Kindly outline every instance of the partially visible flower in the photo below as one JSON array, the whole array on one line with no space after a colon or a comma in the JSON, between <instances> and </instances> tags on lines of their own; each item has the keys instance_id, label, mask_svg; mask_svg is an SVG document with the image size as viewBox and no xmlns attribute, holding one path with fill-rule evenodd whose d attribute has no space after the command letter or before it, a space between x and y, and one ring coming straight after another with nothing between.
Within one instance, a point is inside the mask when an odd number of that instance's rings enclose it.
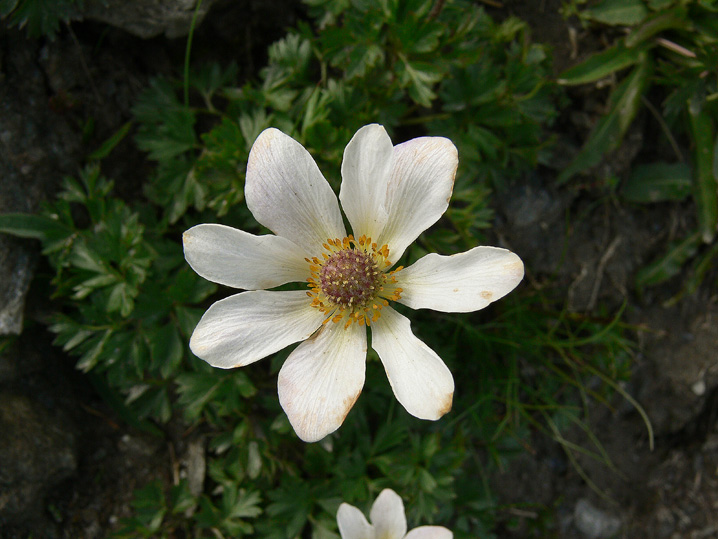
<instances>
[{"instance_id":1,"label":"partially visible flower","mask_svg":"<svg viewBox=\"0 0 718 539\"><path fill-rule=\"evenodd\" d=\"M342 539L453 539L453 533L444 527L436 526L422 526L414 529L407 533L407 524L402 500L392 489L384 489L373 503L370 513L371 525L366 519L360 510L350 504L342 503L337 511L337 522Z\"/></svg>"},{"instance_id":2,"label":"partially visible flower","mask_svg":"<svg viewBox=\"0 0 718 539\"><path fill-rule=\"evenodd\" d=\"M426 255L407 268L393 266L419 234L437 221L448 207L458 162L457 150L446 137L422 137L394 146L383 127L375 124L360 128L344 151L340 200L355 235L347 235L337 198L307 150L290 137L272 127L260 133L249 154L245 186L246 204L256 219L276 234L259 236L218 224L200 224L183 233L185 257L195 272L212 282L247 290L212 304L195 328L189 344L194 353L217 368L243 367L299 341L304 341L288 356L278 375L279 400L299 438L314 442L339 428L364 386L367 343L366 325L372 327L372 346L382 361L395 396L409 413L421 419L437 420L451 409L454 387L453 376L438 355L412 333L409 320L389 305L393 300L415 309L428 308L445 312L468 312L481 309L510 292L522 279L524 270L520 258L506 249L480 246L454 256ZM308 283L308 290L282 291L263 290L296 281Z\"/></svg>"}]
</instances>

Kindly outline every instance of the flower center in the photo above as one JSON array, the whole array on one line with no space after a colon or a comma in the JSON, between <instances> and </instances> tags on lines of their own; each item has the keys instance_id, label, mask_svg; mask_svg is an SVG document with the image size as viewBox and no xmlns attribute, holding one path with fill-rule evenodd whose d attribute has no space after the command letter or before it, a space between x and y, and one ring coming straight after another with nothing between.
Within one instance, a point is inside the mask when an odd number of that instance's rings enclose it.
<instances>
[{"instance_id":1,"label":"flower center","mask_svg":"<svg viewBox=\"0 0 718 539\"><path fill-rule=\"evenodd\" d=\"M340 251L330 256L320 268L319 277L319 283L328 300L335 304L347 307L353 305L362 306L372 299L375 290L382 280L374 260L365 252L352 249Z\"/></svg>"},{"instance_id":2,"label":"flower center","mask_svg":"<svg viewBox=\"0 0 718 539\"><path fill-rule=\"evenodd\" d=\"M319 309L327 315L323 323L344 321L346 329L352 322L370 325L371 321L376 322L380 316L382 308L388 305L388 300L397 301L401 296L402 289L396 286L397 281L394 275L401 267L387 273L385 270L391 266L388 246L384 245L380 248L368 238L364 236L356 240L350 235L342 240L330 239L322 246L326 249L321 258L306 259L310 266L311 275L307 280L310 286L307 295L312 298L312 306Z\"/></svg>"}]
</instances>

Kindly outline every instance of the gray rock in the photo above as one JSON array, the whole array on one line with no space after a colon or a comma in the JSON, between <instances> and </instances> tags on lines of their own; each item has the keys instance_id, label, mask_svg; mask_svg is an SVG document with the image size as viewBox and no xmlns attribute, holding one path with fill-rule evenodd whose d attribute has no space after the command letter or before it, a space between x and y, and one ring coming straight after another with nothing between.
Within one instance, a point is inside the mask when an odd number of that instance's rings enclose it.
<instances>
[{"instance_id":1,"label":"gray rock","mask_svg":"<svg viewBox=\"0 0 718 539\"><path fill-rule=\"evenodd\" d=\"M716 366L716 344L718 340L718 327L715 323L718 309L710 299L704 299L705 303L700 303L700 296L696 296L681 305L655 312L649 316L643 315L636 318L639 323L651 328L643 350L645 367L651 371L649 375L644 377L635 394L650 417L656 436L670 435L683 431L683 436L688 436L697 428L702 428L697 420L710 403L714 393L718 388L718 370Z\"/></svg>"},{"instance_id":2,"label":"gray rock","mask_svg":"<svg viewBox=\"0 0 718 539\"><path fill-rule=\"evenodd\" d=\"M55 410L50 410L20 393L2 389L0 398L0 464L0 522L10 524L24 521L38 513L44 497L48 490L73 474L77 467L77 450L76 437L68 421Z\"/></svg>"},{"instance_id":3,"label":"gray rock","mask_svg":"<svg viewBox=\"0 0 718 539\"><path fill-rule=\"evenodd\" d=\"M81 17L96 20L121 28L141 38L150 38L163 34L169 38L181 37L188 34L197 4L197 0L89 0L85 4ZM198 13L196 24L200 23L210 8L218 0L203 0Z\"/></svg>"},{"instance_id":4,"label":"gray rock","mask_svg":"<svg viewBox=\"0 0 718 539\"><path fill-rule=\"evenodd\" d=\"M20 334L22 330L25 298L32 277L34 262L34 253L17 241L6 237L0 237L0 293L0 334L4 335L11 334Z\"/></svg>"},{"instance_id":5,"label":"gray rock","mask_svg":"<svg viewBox=\"0 0 718 539\"><path fill-rule=\"evenodd\" d=\"M63 172L74 168L74 157L79 147L80 135L72 131L65 117L51 109L44 75L37 62L39 51L37 47L28 46L19 32L8 30L0 44L0 150L0 213L33 212L38 209L38 203L52 192ZM0 334L18 334L21 330L25 295L31 279L37 245L28 241L22 241L0 234Z\"/></svg>"},{"instance_id":6,"label":"gray rock","mask_svg":"<svg viewBox=\"0 0 718 539\"><path fill-rule=\"evenodd\" d=\"M586 499L582 498L577 502L574 512L574 523L576 527L583 535L589 539L608 539L612 537L619 531L621 523L618 518L594 506Z\"/></svg>"}]
</instances>

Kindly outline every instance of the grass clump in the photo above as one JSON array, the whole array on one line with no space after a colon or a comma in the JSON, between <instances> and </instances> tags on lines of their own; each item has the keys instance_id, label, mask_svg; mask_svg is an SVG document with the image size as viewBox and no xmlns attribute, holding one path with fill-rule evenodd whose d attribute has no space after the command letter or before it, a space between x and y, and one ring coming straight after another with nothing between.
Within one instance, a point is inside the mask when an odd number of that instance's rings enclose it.
<instances>
[{"instance_id":1,"label":"grass clump","mask_svg":"<svg viewBox=\"0 0 718 539\"><path fill-rule=\"evenodd\" d=\"M596 123L582 149L557 179L565 183L578 174L588 173L621 144L626 134L643 112L653 124L653 131L661 135L651 141L652 151L643 162L632 169L618 193L627 202L650 205L668 201L692 200L696 224L687 233L670 244L636 275L636 285L639 291L665 282L688 267L688 277L678 293L666 302L668 306L697 290L718 256L718 247L715 240L718 229L718 139L716 122L718 102L718 7L715 3L698 0L606 0L588 8L584 2L576 0L565 4L566 14L576 15L586 27L605 29L614 38L612 45L560 74L559 83L568 86L596 83L614 78L617 82L612 89L606 107L608 112Z\"/></svg>"}]
</instances>

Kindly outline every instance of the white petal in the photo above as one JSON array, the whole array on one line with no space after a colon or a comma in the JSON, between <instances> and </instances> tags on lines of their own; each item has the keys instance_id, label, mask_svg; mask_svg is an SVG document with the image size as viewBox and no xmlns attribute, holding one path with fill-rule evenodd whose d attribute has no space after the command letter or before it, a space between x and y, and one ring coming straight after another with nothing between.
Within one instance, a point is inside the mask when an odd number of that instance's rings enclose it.
<instances>
[{"instance_id":1,"label":"white petal","mask_svg":"<svg viewBox=\"0 0 718 539\"><path fill-rule=\"evenodd\" d=\"M311 306L305 291L265 291L261 290L240 293L214 303L203 316L194 331L190 340L190 347L193 353L215 367L228 368L245 366L280 350L289 345L308 338L321 324L325 314Z\"/></svg>"},{"instance_id":2,"label":"white petal","mask_svg":"<svg viewBox=\"0 0 718 539\"><path fill-rule=\"evenodd\" d=\"M517 255L505 249L480 246L463 253L447 256L442 256L434 253L426 255L409 267L397 272L395 276L402 290L400 302L414 309L425 308L446 312L468 312L478 310L506 295L518 285L524 274L523 263Z\"/></svg>"},{"instance_id":3,"label":"white petal","mask_svg":"<svg viewBox=\"0 0 718 539\"><path fill-rule=\"evenodd\" d=\"M437 526L422 526L412 530L406 535L405 539L453 539L453 533L449 530L443 527Z\"/></svg>"},{"instance_id":4,"label":"white petal","mask_svg":"<svg viewBox=\"0 0 718 539\"><path fill-rule=\"evenodd\" d=\"M397 399L410 414L421 419L436 420L451 410L454 388L454 382L451 373L438 355L412 333L408 319L390 307L385 307L381 312L381 317L376 322L372 322L372 346L379 356L385 368L390 384Z\"/></svg>"},{"instance_id":5,"label":"white petal","mask_svg":"<svg viewBox=\"0 0 718 539\"><path fill-rule=\"evenodd\" d=\"M189 265L201 276L210 281L235 288L252 289L260 289L271 288L289 282L305 280L309 275L309 269L301 249L287 239L272 235L256 236L238 229L218 224L200 224L186 231L183 235L184 254Z\"/></svg>"},{"instance_id":6,"label":"white petal","mask_svg":"<svg viewBox=\"0 0 718 539\"><path fill-rule=\"evenodd\" d=\"M368 522L360 510L350 504L342 503L339 508L337 514L337 522L340 534L342 539L375 539L374 529Z\"/></svg>"},{"instance_id":7,"label":"white petal","mask_svg":"<svg viewBox=\"0 0 718 539\"><path fill-rule=\"evenodd\" d=\"M394 147L394 160L392 174L388 185L389 215L387 223L378 241L379 245L388 244L391 261L395 263L401 256L407 247L425 230L437 221L446 210L451 196L458 162L458 152L450 140L440 137L422 137L407 141Z\"/></svg>"},{"instance_id":8,"label":"white petal","mask_svg":"<svg viewBox=\"0 0 718 539\"><path fill-rule=\"evenodd\" d=\"M261 133L252 147L248 160L245 188L245 195L248 207L257 220L276 234L292 241L313 256L318 256L322 249L321 245L329 238L344 238L346 234L336 196L318 168L314 160L305 148L295 140L276 129L270 128Z\"/></svg>"},{"instance_id":9,"label":"white petal","mask_svg":"<svg viewBox=\"0 0 718 539\"><path fill-rule=\"evenodd\" d=\"M384 489L379 495L373 504L370 514L370 520L375 529L376 537L380 538L395 539L403 539L407 529L407 524L402 499L392 489Z\"/></svg>"},{"instance_id":10,"label":"white petal","mask_svg":"<svg viewBox=\"0 0 718 539\"><path fill-rule=\"evenodd\" d=\"M366 339L366 328L354 323L345 330L343 325L330 322L309 339L298 346L289 356L279 372L278 389L280 403L299 438L307 442L317 441L339 428L361 392L365 381Z\"/></svg>"},{"instance_id":11,"label":"white petal","mask_svg":"<svg viewBox=\"0 0 718 539\"><path fill-rule=\"evenodd\" d=\"M388 217L386 209L387 186L392 169L393 157L393 145L383 126L372 124L363 127L355 134L345 149L342 164L342 183L339 198L356 237L363 235L377 239L385 224Z\"/></svg>"}]
</instances>

